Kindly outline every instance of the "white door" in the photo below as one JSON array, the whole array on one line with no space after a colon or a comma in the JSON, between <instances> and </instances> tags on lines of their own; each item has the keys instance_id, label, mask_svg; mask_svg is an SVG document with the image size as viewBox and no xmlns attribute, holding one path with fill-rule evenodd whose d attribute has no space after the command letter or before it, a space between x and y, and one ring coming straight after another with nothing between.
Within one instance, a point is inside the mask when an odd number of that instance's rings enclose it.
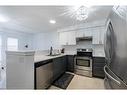
<instances>
[{"instance_id":1,"label":"white door","mask_svg":"<svg viewBox=\"0 0 127 95\"><path fill-rule=\"evenodd\" d=\"M6 75L5 71L6 73L5 66L5 61L4 63L5 59L4 61L5 56L4 58L5 54L5 50L3 49L5 49L3 44L4 40L3 42L2 37L0 34L0 89L2 89L6 88L6 82L5 77L6 79Z\"/></svg>"},{"instance_id":2,"label":"white door","mask_svg":"<svg viewBox=\"0 0 127 95\"><path fill-rule=\"evenodd\" d=\"M3 35L2 37L0 34L0 89L5 89L6 87L6 55L5 51L8 50L18 50L18 39L17 38L9 37L9 38Z\"/></svg>"}]
</instances>

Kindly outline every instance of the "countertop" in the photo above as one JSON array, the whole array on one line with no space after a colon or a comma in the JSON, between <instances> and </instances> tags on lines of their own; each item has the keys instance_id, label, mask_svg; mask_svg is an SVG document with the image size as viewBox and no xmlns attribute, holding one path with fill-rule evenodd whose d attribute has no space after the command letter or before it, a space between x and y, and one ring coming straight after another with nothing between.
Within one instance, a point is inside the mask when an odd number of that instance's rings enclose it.
<instances>
[{"instance_id":1,"label":"countertop","mask_svg":"<svg viewBox=\"0 0 127 95\"><path fill-rule=\"evenodd\" d=\"M94 51L93 53L93 57L105 57L105 55L104 51Z\"/></svg>"},{"instance_id":2,"label":"countertop","mask_svg":"<svg viewBox=\"0 0 127 95\"><path fill-rule=\"evenodd\" d=\"M34 56L34 63L37 63L38 62L47 60L56 58L68 55L74 55L76 54L72 54L64 53L66 54L62 54L55 56L42 55L41 54L37 55ZM97 55L93 55L93 57L104 57L104 55L100 54L101 55L97 54L99 55L95 54Z\"/></svg>"},{"instance_id":3,"label":"countertop","mask_svg":"<svg viewBox=\"0 0 127 95\"><path fill-rule=\"evenodd\" d=\"M61 57L66 55L68 54L59 54L61 55L54 56L42 55L35 55L34 58L34 63L37 63L38 62L47 60L56 58Z\"/></svg>"},{"instance_id":4,"label":"countertop","mask_svg":"<svg viewBox=\"0 0 127 95\"><path fill-rule=\"evenodd\" d=\"M97 55L93 55L93 57L105 57L105 55L103 55L95 54Z\"/></svg>"}]
</instances>

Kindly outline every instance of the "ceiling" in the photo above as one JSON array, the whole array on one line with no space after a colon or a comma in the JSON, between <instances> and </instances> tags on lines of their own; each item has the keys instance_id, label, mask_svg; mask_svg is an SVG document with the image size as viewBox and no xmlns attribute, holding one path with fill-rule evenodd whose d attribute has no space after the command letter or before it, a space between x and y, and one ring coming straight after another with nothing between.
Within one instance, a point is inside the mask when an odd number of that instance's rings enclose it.
<instances>
[{"instance_id":1,"label":"ceiling","mask_svg":"<svg viewBox=\"0 0 127 95\"><path fill-rule=\"evenodd\" d=\"M77 19L71 18L67 15L62 15L68 7L73 7L71 6L0 6L0 15L2 15L8 19L10 21L6 22L0 22L1 25L0 26L2 29L6 29L15 31L31 33L44 32L57 31L59 29L70 26L83 23L85 22L80 21L75 20ZM109 14L111 10L112 6L94 6L92 7L91 7L89 11L90 11L88 17L85 21L86 22L89 22L99 20L106 19ZM52 19L56 20L56 24L51 24L50 25L49 20Z\"/></svg>"}]
</instances>

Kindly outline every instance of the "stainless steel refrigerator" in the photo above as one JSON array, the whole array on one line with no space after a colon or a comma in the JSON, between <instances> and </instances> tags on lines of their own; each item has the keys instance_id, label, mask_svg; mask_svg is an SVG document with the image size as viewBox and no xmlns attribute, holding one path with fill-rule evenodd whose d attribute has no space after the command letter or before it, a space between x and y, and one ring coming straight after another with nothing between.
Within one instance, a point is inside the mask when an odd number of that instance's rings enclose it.
<instances>
[{"instance_id":1,"label":"stainless steel refrigerator","mask_svg":"<svg viewBox=\"0 0 127 95\"><path fill-rule=\"evenodd\" d=\"M107 23L107 30L105 36L105 40L104 44L106 60L106 64L104 68L105 76L104 83L106 88L111 89L127 89L127 6L114 6L108 18Z\"/></svg>"}]
</instances>

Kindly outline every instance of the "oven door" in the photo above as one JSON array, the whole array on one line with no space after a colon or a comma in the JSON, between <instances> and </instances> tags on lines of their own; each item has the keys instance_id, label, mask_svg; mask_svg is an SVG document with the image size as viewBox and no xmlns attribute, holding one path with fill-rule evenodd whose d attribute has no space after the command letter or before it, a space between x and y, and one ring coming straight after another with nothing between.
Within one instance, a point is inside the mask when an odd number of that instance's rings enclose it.
<instances>
[{"instance_id":1,"label":"oven door","mask_svg":"<svg viewBox=\"0 0 127 95\"><path fill-rule=\"evenodd\" d=\"M92 59L88 57L76 57L75 60L75 67L76 69L87 70L92 70Z\"/></svg>"}]
</instances>

